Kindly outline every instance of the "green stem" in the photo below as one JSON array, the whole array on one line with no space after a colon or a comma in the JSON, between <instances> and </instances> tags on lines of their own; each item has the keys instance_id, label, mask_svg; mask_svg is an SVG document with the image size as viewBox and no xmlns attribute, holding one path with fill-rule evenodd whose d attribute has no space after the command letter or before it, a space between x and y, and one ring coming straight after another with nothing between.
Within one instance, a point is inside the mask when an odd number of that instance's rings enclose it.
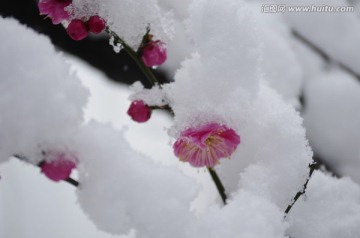
<instances>
[{"instance_id":1,"label":"green stem","mask_svg":"<svg viewBox=\"0 0 360 238\"><path fill-rule=\"evenodd\" d=\"M148 80L151 84L151 85L155 85L159 83L155 76L149 67L146 66L136 52L128 45L127 45L125 41L123 40L115 33L108 28L107 27L106 31L110 36L114 38L115 43L120 44L129 56L136 62L138 66L144 74Z\"/></svg>"},{"instance_id":2,"label":"green stem","mask_svg":"<svg viewBox=\"0 0 360 238\"><path fill-rule=\"evenodd\" d=\"M221 181L215 170L209 167L207 168L215 184L217 189L224 204L225 206L227 203L227 195L225 194L225 190L224 186L223 186Z\"/></svg>"}]
</instances>

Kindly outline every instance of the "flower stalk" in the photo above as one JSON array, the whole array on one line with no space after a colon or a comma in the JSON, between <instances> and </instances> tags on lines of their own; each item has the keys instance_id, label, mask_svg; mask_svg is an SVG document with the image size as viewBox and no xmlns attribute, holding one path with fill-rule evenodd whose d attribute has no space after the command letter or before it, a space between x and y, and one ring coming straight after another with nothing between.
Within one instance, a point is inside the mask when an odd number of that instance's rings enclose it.
<instances>
[{"instance_id":1,"label":"flower stalk","mask_svg":"<svg viewBox=\"0 0 360 238\"><path fill-rule=\"evenodd\" d=\"M226 205L227 203L227 196L225 192L225 189L219 177L214 169L210 167L207 167L208 170L210 174L212 179L214 182L222 200L223 204Z\"/></svg>"}]
</instances>

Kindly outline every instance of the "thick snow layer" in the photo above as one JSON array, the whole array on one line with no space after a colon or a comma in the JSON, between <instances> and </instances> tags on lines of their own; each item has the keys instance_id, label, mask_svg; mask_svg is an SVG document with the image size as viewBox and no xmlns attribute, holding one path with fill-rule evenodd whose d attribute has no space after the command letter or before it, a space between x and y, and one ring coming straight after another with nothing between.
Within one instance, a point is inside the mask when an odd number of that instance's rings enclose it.
<instances>
[{"instance_id":1,"label":"thick snow layer","mask_svg":"<svg viewBox=\"0 0 360 238\"><path fill-rule=\"evenodd\" d=\"M335 69L314 77L308 81L305 89L306 105L306 109L304 112L304 123L307 129L307 134L311 143L322 159L330 165L336 171L341 174L350 176L356 181L360 183L360 172L359 174L360 163L360 83L350 75Z\"/></svg>"},{"instance_id":2,"label":"thick snow layer","mask_svg":"<svg viewBox=\"0 0 360 238\"><path fill-rule=\"evenodd\" d=\"M69 8L69 10L72 14L73 18L88 18L93 15L99 15L105 19L110 29L116 33L129 45L136 51L142 40L142 37L145 35L148 25L151 29L151 34L153 34L156 39L160 39L164 42L168 42L172 37L174 33L173 24L173 14L171 11L163 12L158 5L157 0L139 0L135 1L131 0L109 0L105 1L83 0L73 0L72 4Z\"/></svg>"},{"instance_id":3,"label":"thick snow layer","mask_svg":"<svg viewBox=\"0 0 360 238\"><path fill-rule=\"evenodd\" d=\"M84 214L76 202L75 188L63 182L55 183L50 180L40 173L40 169L14 159L0 165L1 180L0 185L0 238L39 238L48 237L57 238L72 237L103 238L114 238L114 236L98 230L93 224Z\"/></svg>"},{"instance_id":4,"label":"thick snow layer","mask_svg":"<svg viewBox=\"0 0 360 238\"><path fill-rule=\"evenodd\" d=\"M286 101L297 107L299 106L299 97L303 79L303 72L294 48L293 38L291 34L289 26L285 23L282 15L276 14L265 14L259 10L264 2L259 2L249 1L249 3L255 16L259 26L260 37L262 44L262 52L261 69L264 75L264 77L271 87L275 89Z\"/></svg>"},{"instance_id":5,"label":"thick snow layer","mask_svg":"<svg viewBox=\"0 0 360 238\"><path fill-rule=\"evenodd\" d=\"M190 211L190 203L194 197L197 185L170 167L164 167L159 164L155 164L143 155L133 152L124 140L120 133L114 132L113 128L95 123L91 123L80 133L76 147L78 151L78 156L83 159L79 167L81 186L78 191L79 203L84 210L100 229L116 234L123 234L134 228L138 237L203 237L235 237L239 235L243 237L261 237L265 234L269 237L283 237L287 224L282 222L282 211L274 204L260 197L244 191L240 191L225 208L213 207L198 218ZM257 213L252 212L256 209Z\"/></svg>"},{"instance_id":6,"label":"thick snow layer","mask_svg":"<svg viewBox=\"0 0 360 238\"><path fill-rule=\"evenodd\" d=\"M13 154L24 154L35 163L41 159L41 151L64 149L61 141L70 136L82 122L83 118L82 108L87 100L87 90L83 87L78 79L71 74L69 65L64 62L62 56L56 52L49 39L36 33L32 30L20 25L16 20L0 18L1 37L0 52L0 73L1 77L0 86L0 126L1 130L0 137L0 163L6 160Z\"/></svg>"},{"instance_id":7,"label":"thick snow layer","mask_svg":"<svg viewBox=\"0 0 360 238\"><path fill-rule=\"evenodd\" d=\"M360 187L348 178L337 179L320 172L315 172L309 183L305 198L301 198L290 213L288 218L291 224L288 232L291 237L302 238L340 238L354 238L359 236L360 232Z\"/></svg>"},{"instance_id":8,"label":"thick snow layer","mask_svg":"<svg viewBox=\"0 0 360 238\"><path fill-rule=\"evenodd\" d=\"M197 1L193 6L188 23L199 45L198 52L190 59L186 60L176 74L174 83L168 86L167 93L175 113L175 124L170 133L176 138L179 132L187 128L201 125L212 122L223 123L235 130L241 136L241 143L236 152L232 155L230 160L223 160L218 168L228 194L237 191L241 173L251 164L258 163L264 165L263 173L271 175L272 179L262 177L260 173L243 175L242 181L255 179L264 184L270 194L263 190L257 195L266 196L284 210L294 194L301 188L307 174L307 167L311 160L312 153L305 138L305 132L302 126L302 120L298 114L291 106L286 104L277 93L264 84L258 71L260 54L259 49L258 37L256 33L253 16L249 14L249 9L242 3L235 3L230 1L225 4L215 1ZM238 29L239 35L235 34L231 39L224 33L219 32L214 29L230 30L234 28ZM250 182L240 185L257 193L256 184ZM231 25L227 24L228 19L237 20ZM213 14L220 9L225 9L222 14ZM219 51L212 50L217 42ZM209 19L205 24L201 24L204 19ZM208 55L211 51L213 56Z\"/></svg>"},{"instance_id":9,"label":"thick snow layer","mask_svg":"<svg viewBox=\"0 0 360 238\"><path fill-rule=\"evenodd\" d=\"M117 133L113 128L95 123L90 123L80 134L76 146L79 156L82 160L79 166L81 186L78 191L80 205L98 227L106 231L117 234L128 233L133 227L141 237L154 237L157 233L157 237L168 237L172 233L179 233L190 221L186 214L190 215L190 203L195 195L196 184L192 184L189 180L174 169L156 164L142 155L133 151L124 139L121 133Z\"/></svg>"},{"instance_id":10,"label":"thick snow layer","mask_svg":"<svg viewBox=\"0 0 360 238\"><path fill-rule=\"evenodd\" d=\"M288 225L283 220L283 215L280 209L273 204L263 198L250 193L244 190L239 190L237 193L227 206L221 208L215 206L210 208L207 213L203 214L202 218L195 226L195 232L188 238L199 237L207 237L211 238L228 237L230 238L241 237L249 238L254 237L258 237L279 238L284 237L285 231Z\"/></svg>"}]
</instances>

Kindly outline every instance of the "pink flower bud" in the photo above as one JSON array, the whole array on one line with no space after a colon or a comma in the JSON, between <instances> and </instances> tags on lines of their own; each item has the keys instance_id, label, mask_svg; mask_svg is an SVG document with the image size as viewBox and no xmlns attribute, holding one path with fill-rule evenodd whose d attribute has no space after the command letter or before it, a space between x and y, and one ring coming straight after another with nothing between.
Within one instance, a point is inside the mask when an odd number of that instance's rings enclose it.
<instances>
[{"instance_id":1,"label":"pink flower bud","mask_svg":"<svg viewBox=\"0 0 360 238\"><path fill-rule=\"evenodd\" d=\"M128 115L135 121L140 123L148 121L151 115L151 108L142 101L141 100L137 100L137 101L132 102L127 112Z\"/></svg>"},{"instance_id":2,"label":"pink flower bud","mask_svg":"<svg viewBox=\"0 0 360 238\"><path fill-rule=\"evenodd\" d=\"M72 0L41 0L38 5L40 12L41 15L48 15L52 20L53 25L54 24L58 24L62 22L60 21L66 20L69 18L69 14L66 12L64 8L71 4Z\"/></svg>"},{"instance_id":3,"label":"pink flower bud","mask_svg":"<svg viewBox=\"0 0 360 238\"><path fill-rule=\"evenodd\" d=\"M175 154L181 161L188 162L195 167L201 167L205 166L209 167L213 167L218 164L220 159L230 157L240 143L240 136L232 129L227 127L227 126L216 123L211 123L195 128L190 128L182 132L173 146L174 152Z\"/></svg>"},{"instance_id":4,"label":"pink flower bud","mask_svg":"<svg viewBox=\"0 0 360 238\"><path fill-rule=\"evenodd\" d=\"M91 16L88 22L89 31L93 33L98 34L102 32L104 30L106 25L105 20L100 17L96 15L95 16Z\"/></svg>"},{"instance_id":5,"label":"pink flower bud","mask_svg":"<svg viewBox=\"0 0 360 238\"><path fill-rule=\"evenodd\" d=\"M54 157L50 162L46 161L45 161L40 165L41 169L41 173L42 172L50 179L54 181L58 181L63 180L69 178L70 175L72 170L76 167L76 163L74 162L78 160L73 156L62 153L51 153L51 156Z\"/></svg>"},{"instance_id":6,"label":"pink flower bud","mask_svg":"<svg viewBox=\"0 0 360 238\"><path fill-rule=\"evenodd\" d=\"M86 25L82 20L78 19L75 19L71 21L66 30L68 34L73 40L78 41L83 39L87 37L88 35L88 29Z\"/></svg>"},{"instance_id":7,"label":"pink flower bud","mask_svg":"<svg viewBox=\"0 0 360 238\"><path fill-rule=\"evenodd\" d=\"M142 55L142 59L144 63L147 67L151 67L160 65L164 63L166 61L167 57L165 43L159 40L155 41L151 41L145 44L142 50L143 50Z\"/></svg>"}]
</instances>

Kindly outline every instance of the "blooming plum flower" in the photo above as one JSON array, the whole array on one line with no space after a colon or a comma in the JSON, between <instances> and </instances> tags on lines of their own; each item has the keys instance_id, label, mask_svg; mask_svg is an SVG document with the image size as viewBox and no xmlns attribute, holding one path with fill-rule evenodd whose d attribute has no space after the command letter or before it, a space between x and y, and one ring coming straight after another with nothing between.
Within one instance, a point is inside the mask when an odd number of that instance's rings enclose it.
<instances>
[{"instance_id":1,"label":"blooming plum flower","mask_svg":"<svg viewBox=\"0 0 360 238\"><path fill-rule=\"evenodd\" d=\"M128 115L135 121L140 123L148 121L151 115L151 108L147 105L141 100L137 100L133 102L132 102L127 112Z\"/></svg>"},{"instance_id":2,"label":"blooming plum flower","mask_svg":"<svg viewBox=\"0 0 360 238\"><path fill-rule=\"evenodd\" d=\"M83 39L87 37L89 32L88 33L88 28L86 24L86 23L79 19L75 19L71 21L66 30L68 34L73 40L78 41Z\"/></svg>"},{"instance_id":3,"label":"blooming plum flower","mask_svg":"<svg viewBox=\"0 0 360 238\"><path fill-rule=\"evenodd\" d=\"M167 57L165 43L159 40L155 41L151 41L145 44L142 50L142 59L144 63L147 67L151 67L160 65L164 63L166 61Z\"/></svg>"},{"instance_id":4,"label":"blooming plum flower","mask_svg":"<svg viewBox=\"0 0 360 238\"><path fill-rule=\"evenodd\" d=\"M41 15L49 15L47 16L51 18L53 24L57 24L61 23L61 21L69 19L69 15L67 11L66 12L64 8L71 4L72 0L41 0L38 5L40 12Z\"/></svg>"},{"instance_id":5,"label":"blooming plum flower","mask_svg":"<svg viewBox=\"0 0 360 238\"><path fill-rule=\"evenodd\" d=\"M105 20L100 17L96 15L90 17L87 23L88 23L88 27L90 32L97 34L101 33L105 28L106 25Z\"/></svg>"},{"instance_id":6,"label":"blooming plum flower","mask_svg":"<svg viewBox=\"0 0 360 238\"><path fill-rule=\"evenodd\" d=\"M56 157L52 159L54 160L49 161L45 161L40 164L41 170L48 178L54 181L58 181L63 180L69 178L70 175L72 170L76 167L76 163L77 159L64 153L55 153L50 156Z\"/></svg>"},{"instance_id":7,"label":"blooming plum flower","mask_svg":"<svg viewBox=\"0 0 360 238\"><path fill-rule=\"evenodd\" d=\"M183 131L173 146L175 155L182 161L188 162L195 167L201 167L205 166L210 167L214 167L218 163L219 159L230 157L240 143L240 137L234 130L227 127L227 126L216 123L211 123L195 128L191 128Z\"/></svg>"}]
</instances>

